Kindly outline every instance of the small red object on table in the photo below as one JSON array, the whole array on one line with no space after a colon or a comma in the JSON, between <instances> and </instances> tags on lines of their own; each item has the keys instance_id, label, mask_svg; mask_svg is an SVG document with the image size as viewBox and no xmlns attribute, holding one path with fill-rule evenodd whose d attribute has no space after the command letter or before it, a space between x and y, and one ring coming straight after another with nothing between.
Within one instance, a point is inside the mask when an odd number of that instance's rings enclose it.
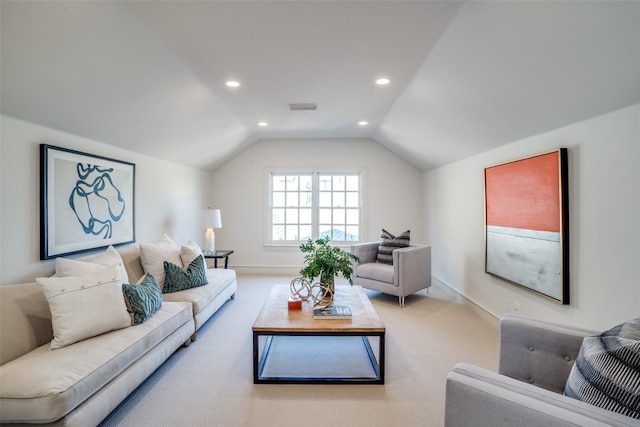
<instances>
[{"instance_id":1,"label":"small red object on table","mask_svg":"<svg viewBox=\"0 0 640 427\"><path fill-rule=\"evenodd\" d=\"M302 301L300 297L298 296L290 296L288 300L288 309L291 310L301 310L302 308Z\"/></svg>"}]
</instances>

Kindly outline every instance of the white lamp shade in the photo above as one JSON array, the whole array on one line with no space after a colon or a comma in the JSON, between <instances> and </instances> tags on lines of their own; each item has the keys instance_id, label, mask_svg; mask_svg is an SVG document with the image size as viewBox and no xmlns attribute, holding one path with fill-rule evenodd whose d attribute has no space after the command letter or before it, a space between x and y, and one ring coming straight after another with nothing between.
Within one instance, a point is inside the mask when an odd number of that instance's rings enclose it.
<instances>
[{"instance_id":1,"label":"white lamp shade","mask_svg":"<svg viewBox=\"0 0 640 427\"><path fill-rule=\"evenodd\" d=\"M204 220L204 224L205 228L222 228L221 213L220 209L209 209L205 211Z\"/></svg>"}]
</instances>

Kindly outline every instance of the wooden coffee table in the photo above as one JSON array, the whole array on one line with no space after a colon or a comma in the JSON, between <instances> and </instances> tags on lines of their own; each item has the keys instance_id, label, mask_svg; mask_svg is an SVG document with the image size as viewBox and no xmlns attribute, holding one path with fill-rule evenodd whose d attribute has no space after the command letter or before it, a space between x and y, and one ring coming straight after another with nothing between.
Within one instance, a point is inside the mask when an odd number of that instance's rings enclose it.
<instances>
[{"instance_id":1,"label":"wooden coffee table","mask_svg":"<svg viewBox=\"0 0 640 427\"><path fill-rule=\"evenodd\" d=\"M311 300L302 302L302 310L288 310L288 301L290 290L288 285L275 285L269 297L253 325L253 371L255 384L264 383L341 383L384 384L385 338L385 328L368 298L360 286L337 286L334 304L350 306L352 313L352 319L313 319L313 304ZM279 336L296 337L360 337L374 376L358 377L308 376L289 376L285 373L275 376L262 374L271 352L278 351L271 346L274 338ZM370 340L378 342L377 358L370 344ZM340 364L342 360L332 360L332 363Z\"/></svg>"}]
</instances>

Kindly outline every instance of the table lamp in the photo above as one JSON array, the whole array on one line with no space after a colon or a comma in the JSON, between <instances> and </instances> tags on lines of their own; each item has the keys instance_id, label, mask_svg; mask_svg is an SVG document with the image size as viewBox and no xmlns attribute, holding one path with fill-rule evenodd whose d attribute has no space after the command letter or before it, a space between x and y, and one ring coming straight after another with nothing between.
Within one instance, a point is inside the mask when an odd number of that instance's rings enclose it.
<instances>
[{"instance_id":1,"label":"table lamp","mask_svg":"<svg viewBox=\"0 0 640 427\"><path fill-rule=\"evenodd\" d=\"M213 209L209 208L209 209L205 211L205 219L204 219L206 231L205 232L205 244L204 248L205 252L211 253L215 252L215 237L214 228L222 228L221 215L221 211L218 209Z\"/></svg>"}]
</instances>

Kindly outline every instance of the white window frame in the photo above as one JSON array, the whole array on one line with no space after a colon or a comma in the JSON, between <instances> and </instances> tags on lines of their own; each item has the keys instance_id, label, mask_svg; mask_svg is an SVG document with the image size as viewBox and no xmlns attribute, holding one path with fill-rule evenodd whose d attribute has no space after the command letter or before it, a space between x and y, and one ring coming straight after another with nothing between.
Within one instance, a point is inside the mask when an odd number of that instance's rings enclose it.
<instances>
[{"instance_id":1,"label":"white window frame","mask_svg":"<svg viewBox=\"0 0 640 427\"><path fill-rule=\"evenodd\" d=\"M354 175L358 176L358 202L359 206L358 219L358 240L342 241L336 241L332 240L332 245L342 247L347 247L352 244L359 243L365 241L363 233L366 228L364 225L364 216L363 214L365 207L364 203L365 171L361 169L337 169L333 170L317 169L294 170L290 169L270 169L266 171L266 218L265 249L270 250L298 250L301 243L306 242L306 240L273 240L273 220L272 215L273 209L273 190L272 186L273 182L272 175L311 175L313 184L312 187L312 222L311 227L312 235L312 239L317 239L319 234L319 177L322 175Z\"/></svg>"}]
</instances>

